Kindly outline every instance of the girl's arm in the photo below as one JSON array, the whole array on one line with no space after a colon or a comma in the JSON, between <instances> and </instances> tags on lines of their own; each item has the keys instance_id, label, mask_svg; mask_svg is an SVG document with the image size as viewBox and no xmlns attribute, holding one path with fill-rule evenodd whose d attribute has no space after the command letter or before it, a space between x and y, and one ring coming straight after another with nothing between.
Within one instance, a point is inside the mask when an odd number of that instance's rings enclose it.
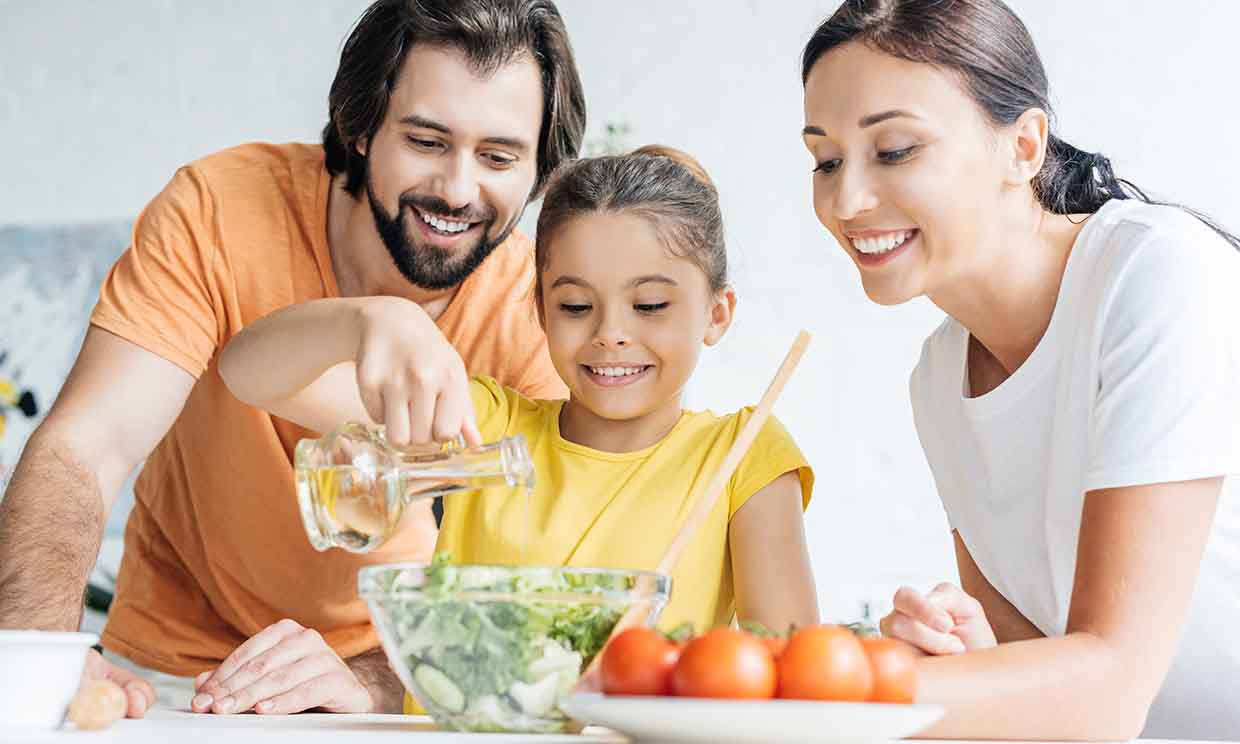
<instances>
[{"instance_id":1,"label":"girl's arm","mask_svg":"<svg viewBox=\"0 0 1240 744\"><path fill-rule=\"evenodd\" d=\"M780 476L748 499L732 517L729 528L730 556L732 564L737 614L742 622L758 622L773 630L784 631L794 624L799 627L819 623L819 612L804 531L801 484L797 471L791 471Z\"/></svg>"},{"instance_id":2,"label":"girl's arm","mask_svg":"<svg viewBox=\"0 0 1240 744\"><path fill-rule=\"evenodd\" d=\"M1074 587L1065 635L1012 642L962 654L926 657L920 663L918 702L945 704L948 715L925 735L940 738L1127 740L1140 734L1149 707L1162 684L1177 647L1221 489L1221 477L1194 481L1099 490L1087 494L1083 508Z\"/></svg>"},{"instance_id":3,"label":"girl's arm","mask_svg":"<svg viewBox=\"0 0 1240 744\"><path fill-rule=\"evenodd\" d=\"M418 304L396 297L327 298L283 308L251 324L226 344L219 361L220 375L237 399L318 432L327 432L350 420L385 424L388 439L399 446L412 442L445 441L463 433L468 444L481 443L474 422L467 377L461 358Z\"/></svg>"}]
</instances>

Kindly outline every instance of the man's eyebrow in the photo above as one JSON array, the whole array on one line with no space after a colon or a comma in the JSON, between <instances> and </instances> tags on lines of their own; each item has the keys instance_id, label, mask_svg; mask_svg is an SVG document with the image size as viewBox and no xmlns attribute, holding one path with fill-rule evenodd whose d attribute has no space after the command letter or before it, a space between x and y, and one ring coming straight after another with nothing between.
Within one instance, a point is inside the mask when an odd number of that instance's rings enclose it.
<instances>
[{"instance_id":1,"label":"man's eyebrow","mask_svg":"<svg viewBox=\"0 0 1240 744\"><path fill-rule=\"evenodd\" d=\"M451 129L442 123L417 115L410 115L400 118L399 123L419 128L428 129L446 134L452 134Z\"/></svg>"},{"instance_id":2,"label":"man's eyebrow","mask_svg":"<svg viewBox=\"0 0 1240 744\"><path fill-rule=\"evenodd\" d=\"M440 122L418 115L409 115L399 119L399 123L414 127L433 130L446 135L452 135L451 128ZM528 152L532 149L529 143L520 138L502 136L484 137L484 143L505 147L524 153Z\"/></svg>"},{"instance_id":3,"label":"man's eyebrow","mask_svg":"<svg viewBox=\"0 0 1240 744\"><path fill-rule=\"evenodd\" d=\"M802 136L826 136L826 132L820 127L811 125L807 125L802 131Z\"/></svg>"},{"instance_id":4,"label":"man's eyebrow","mask_svg":"<svg viewBox=\"0 0 1240 744\"><path fill-rule=\"evenodd\" d=\"M859 120L858 124L860 128L866 128L894 118L909 118L921 120L921 117L909 112L901 110L889 110L866 116Z\"/></svg>"}]
</instances>

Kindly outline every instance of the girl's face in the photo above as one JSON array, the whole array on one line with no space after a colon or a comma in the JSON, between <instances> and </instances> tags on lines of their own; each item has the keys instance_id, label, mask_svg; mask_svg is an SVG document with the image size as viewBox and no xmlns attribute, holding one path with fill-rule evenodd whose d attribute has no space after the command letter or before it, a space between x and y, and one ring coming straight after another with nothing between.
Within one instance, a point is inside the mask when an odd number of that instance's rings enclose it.
<instances>
[{"instance_id":1,"label":"girl's face","mask_svg":"<svg viewBox=\"0 0 1240 744\"><path fill-rule=\"evenodd\" d=\"M816 215L858 266L866 294L876 303L895 304L941 290L998 260L992 246L1001 239L1000 217L1018 198L1030 199L1029 181L1012 165L1019 157L1020 137L996 130L954 77L932 66L896 58L859 43L848 43L822 56L806 80L804 143L814 158L813 190Z\"/></svg>"},{"instance_id":2,"label":"girl's face","mask_svg":"<svg viewBox=\"0 0 1240 744\"><path fill-rule=\"evenodd\" d=\"M571 400L602 419L617 421L637 419L671 406L680 409L680 393L696 366L703 344L715 345L730 324L735 297L730 289L713 294L703 271L691 260L673 255L648 219L621 212L588 214L572 218L558 228L548 247L548 260L541 276L543 291L542 311L552 362L571 392Z\"/></svg>"}]
</instances>

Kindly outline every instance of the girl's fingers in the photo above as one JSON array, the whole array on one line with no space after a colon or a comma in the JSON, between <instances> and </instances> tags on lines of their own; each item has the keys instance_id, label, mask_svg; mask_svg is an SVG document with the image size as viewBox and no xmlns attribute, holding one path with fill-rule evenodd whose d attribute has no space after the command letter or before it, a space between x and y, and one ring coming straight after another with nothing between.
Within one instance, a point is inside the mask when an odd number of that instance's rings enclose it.
<instances>
[{"instance_id":1,"label":"girl's fingers","mask_svg":"<svg viewBox=\"0 0 1240 744\"><path fill-rule=\"evenodd\" d=\"M906 586L900 588L896 593L893 599L893 607L895 611L916 620L941 633L949 633L955 625L955 621L948 611L931 602L921 594L912 588Z\"/></svg>"},{"instance_id":2,"label":"girl's fingers","mask_svg":"<svg viewBox=\"0 0 1240 744\"><path fill-rule=\"evenodd\" d=\"M884 635L902 640L929 654L936 655L962 654L966 649L963 641L950 633L939 632L904 614L896 612L884 619Z\"/></svg>"}]
</instances>

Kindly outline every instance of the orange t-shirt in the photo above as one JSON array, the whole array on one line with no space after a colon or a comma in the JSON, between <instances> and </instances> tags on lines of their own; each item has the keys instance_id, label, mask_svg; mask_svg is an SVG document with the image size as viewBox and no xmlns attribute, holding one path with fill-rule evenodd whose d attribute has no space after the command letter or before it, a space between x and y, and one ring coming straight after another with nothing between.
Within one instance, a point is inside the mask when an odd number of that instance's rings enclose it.
<instances>
[{"instance_id":1,"label":"orange t-shirt","mask_svg":"<svg viewBox=\"0 0 1240 744\"><path fill-rule=\"evenodd\" d=\"M197 379L178 419L147 460L136 484L116 593L102 640L105 646L144 666L175 675L191 675L215 666L251 635L285 616L319 631L344 658L378 646L365 609L356 592L357 571L368 564L429 558L437 535L428 505L411 527L371 554L314 551L306 538L296 499L291 458L298 439L315 434L235 400L218 375L217 353L234 334L256 319L287 305L339 295L325 235L329 179L321 146L251 144L220 152L182 168L137 219L131 245L106 278L90 323L175 363ZM468 372L493 376L533 397L564 397L567 391L551 366L545 339L530 302L533 265L532 242L515 232L467 279L437 324L463 357Z\"/></svg>"}]
</instances>

